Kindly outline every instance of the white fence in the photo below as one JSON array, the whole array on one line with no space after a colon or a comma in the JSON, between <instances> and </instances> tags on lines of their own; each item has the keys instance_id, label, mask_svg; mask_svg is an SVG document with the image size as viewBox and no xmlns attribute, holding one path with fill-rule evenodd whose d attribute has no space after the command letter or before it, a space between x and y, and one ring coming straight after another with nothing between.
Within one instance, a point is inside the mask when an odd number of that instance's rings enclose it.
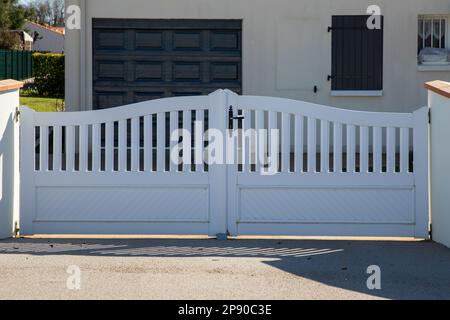
<instances>
[{"instance_id":1,"label":"white fence","mask_svg":"<svg viewBox=\"0 0 450 320\"><path fill-rule=\"evenodd\" d=\"M275 235L400 236L424 238L428 236L427 107L410 114L375 113L344 110L279 98L238 96L228 91L220 90L209 96L172 98L146 102L108 110L72 113L36 113L26 108L22 108L21 139L21 222L22 234L68 234L188 234ZM233 116L243 115L243 120L232 120L231 124L251 133L240 132L236 135L238 142L235 147L220 144L213 153L236 153L240 161L226 164L211 161L212 129L223 133L224 138L233 134L227 131L230 105L234 111ZM263 174L272 150L278 149L275 159L280 161L271 175ZM280 140L260 139L261 130L279 129ZM180 164L170 161L171 154L181 156ZM196 128L197 122L202 122L201 135Z\"/></svg>"}]
</instances>

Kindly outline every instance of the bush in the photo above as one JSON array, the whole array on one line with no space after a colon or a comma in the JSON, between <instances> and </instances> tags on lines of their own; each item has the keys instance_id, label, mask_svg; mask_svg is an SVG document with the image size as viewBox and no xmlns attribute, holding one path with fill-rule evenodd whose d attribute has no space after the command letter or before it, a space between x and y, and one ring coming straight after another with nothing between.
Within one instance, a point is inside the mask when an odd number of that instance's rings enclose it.
<instances>
[{"instance_id":1,"label":"bush","mask_svg":"<svg viewBox=\"0 0 450 320\"><path fill-rule=\"evenodd\" d=\"M34 82L39 95L44 96L62 98L64 97L64 76L65 64L64 55L60 54L44 53L33 53L33 70Z\"/></svg>"}]
</instances>

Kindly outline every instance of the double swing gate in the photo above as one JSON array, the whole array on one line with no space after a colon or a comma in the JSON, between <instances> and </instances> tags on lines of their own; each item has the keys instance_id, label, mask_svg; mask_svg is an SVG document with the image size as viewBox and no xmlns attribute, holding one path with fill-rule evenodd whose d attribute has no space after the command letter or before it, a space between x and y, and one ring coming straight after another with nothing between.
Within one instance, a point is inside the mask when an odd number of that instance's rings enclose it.
<instances>
[{"instance_id":1,"label":"double swing gate","mask_svg":"<svg viewBox=\"0 0 450 320\"><path fill-rule=\"evenodd\" d=\"M115 234L268 235L342 236L392 236L426 238L429 232L428 203L428 132L427 107L410 114L362 112L338 109L309 103L278 98L239 96L227 90L220 90L208 96L167 98L105 110L69 113L36 113L25 107L21 110L20 154L21 186L21 234Z\"/></svg>"}]
</instances>

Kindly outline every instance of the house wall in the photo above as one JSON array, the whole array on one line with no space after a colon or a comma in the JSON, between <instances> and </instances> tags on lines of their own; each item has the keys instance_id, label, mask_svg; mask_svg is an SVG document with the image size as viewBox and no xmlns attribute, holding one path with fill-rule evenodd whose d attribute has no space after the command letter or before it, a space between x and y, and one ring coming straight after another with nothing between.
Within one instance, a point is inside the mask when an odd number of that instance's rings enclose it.
<instances>
[{"instance_id":1,"label":"house wall","mask_svg":"<svg viewBox=\"0 0 450 320\"><path fill-rule=\"evenodd\" d=\"M18 124L14 118L16 107L19 107L19 93L18 89L21 87L22 83L12 80L0 81L0 239L11 237L13 235L14 221L17 221L19 205L19 162L18 153L19 149Z\"/></svg>"},{"instance_id":2,"label":"house wall","mask_svg":"<svg viewBox=\"0 0 450 320\"><path fill-rule=\"evenodd\" d=\"M339 107L360 110L410 112L427 104L426 92L423 88L423 83L437 78L450 81L450 71L430 72L419 71L417 65L417 18L419 14L450 14L450 2L446 0L382 0L378 1L385 19L384 40L384 89L382 97L331 97L331 83L326 80L331 71L331 33L327 33L327 27L331 25L331 15L357 15L366 14L367 7L374 2L370 0L211 0L186 0L157 1L135 0L124 1L118 0L66 0L66 6L73 4L80 5L82 10L82 30L66 30L66 106L69 111L88 110L92 108L92 18L203 19L243 19L243 93L247 95L263 95L290 98ZM312 92L315 85L320 89L317 93Z\"/></svg>"},{"instance_id":3,"label":"house wall","mask_svg":"<svg viewBox=\"0 0 450 320\"><path fill-rule=\"evenodd\" d=\"M38 39L34 42L33 46L33 50L38 51L48 51L54 53L64 53L64 35L49 30L33 23L27 22L25 25L25 29L29 30L31 35L35 32L39 34L42 39Z\"/></svg>"}]
</instances>

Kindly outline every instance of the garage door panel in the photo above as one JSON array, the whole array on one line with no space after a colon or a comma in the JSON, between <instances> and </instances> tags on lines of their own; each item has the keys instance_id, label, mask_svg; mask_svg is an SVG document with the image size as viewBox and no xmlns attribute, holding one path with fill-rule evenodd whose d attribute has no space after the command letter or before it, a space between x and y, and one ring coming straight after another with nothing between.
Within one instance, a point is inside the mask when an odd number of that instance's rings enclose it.
<instances>
[{"instance_id":1,"label":"garage door panel","mask_svg":"<svg viewBox=\"0 0 450 320\"><path fill-rule=\"evenodd\" d=\"M103 30L95 32L95 49L102 50L116 49L117 50L126 50L127 46L127 33L123 31L111 30Z\"/></svg>"},{"instance_id":2,"label":"garage door panel","mask_svg":"<svg viewBox=\"0 0 450 320\"><path fill-rule=\"evenodd\" d=\"M127 67L125 61L110 61L105 60L96 63L96 79L101 80L120 80L125 81L127 76Z\"/></svg>"},{"instance_id":3,"label":"garage door panel","mask_svg":"<svg viewBox=\"0 0 450 320\"><path fill-rule=\"evenodd\" d=\"M184 95L205 95L225 87L242 94L241 83L242 78L241 55L241 21L235 20L176 20L94 19L94 50L93 54L94 68L93 94L101 93L101 97L93 97L93 109L112 107L142 101L146 98L153 99L164 97ZM110 97L105 92L113 92ZM116 93L123 92L122 96Z\"/></svg>"},{"instance_id":4,"label":"garage door panel","mask_svg":"<svg viewBox=\"0 0 450 320\"><path fill-rule=\"evenodd\" d=\"M178 50L201 50L202 48L202 35L201 31L194 31L188 32L176 31L174 32L173 33L173 50L177 51Z\"/></svg>"},{"instance_id":5,"label":"garage door panel","mask_svg":"<svg viewBox=\"0 0 450 320\"><path fill-rule=\"evenodd\" d=\"M104 109L111 108L118 105L123 105L128 103L127 98L127 93L123 91L119 92L95 92L97 109Z\"/></svg>"},{"instance_id":6,"label":"garage door panel","mask_svg":"<svg viewBox=\"0 0 450 320\"><path fill-rule=\"evenodd\" d=\"M173 74L172 79L178 81L201 81L202 68L201 63L187 62L178 62L173 64Z\"/></svg>"},{"instance_id":7,"label":"garage door panel","mask_svg":"<svg viewBox=\"0 0 450 320\"><path fill-rule=\"evenodd\" d=\"M143 50L141 49L148 50L163 50L164 48L164 39L163 32L161 31L149 32L151 31L139 31L135 33L135 48L139 50Z\"/></svg>"},{"instance_id":8,"label":"garage door panel","mask_svg":"<svg viewBox=\"0 0 450 320\"><path fill-rule=\"evenodd\" d=\"M211 80L216 81L239 81L240 79L240 64L231 62L232 63L212 63L211 66L211 75L210 73Z\"/></svg>"},{"instance_id":9,"label":"garage door panel","mask_svg":"<svg viewBox=\"0 0 450 320\"><path fill-rule=\"evenodd\" d=\"M141 102L151 100L163 98L165 95L164 90L160 90L162 91L148 92L149 91L143 92L135 91L133 97L133 101L137 103L137 102Z\"/></svg>"},{"instance_id":10,"label":"garage door panel","mask_svg":"<svg viewBox=\"0 0 450 320\"><path fill-rule=\"evenodd\" d=\"M240 32L219 31L215 31L210 33L211 50L218 51L223 50L227 50L227 51L231 50L240 51Z\"/></svg>"},{"instance_id":11,"label":"garage door panel","mask_svg":"<svg viewBox=\"0 0 450 320\"><path fill-rule=\"evenodd\" d=\"M163 62L158 62L136 61L134 64L134 80L137 81L141 80L152 81L164 81L164 74L165 70Z\"/></svg>"}]
</instances>

